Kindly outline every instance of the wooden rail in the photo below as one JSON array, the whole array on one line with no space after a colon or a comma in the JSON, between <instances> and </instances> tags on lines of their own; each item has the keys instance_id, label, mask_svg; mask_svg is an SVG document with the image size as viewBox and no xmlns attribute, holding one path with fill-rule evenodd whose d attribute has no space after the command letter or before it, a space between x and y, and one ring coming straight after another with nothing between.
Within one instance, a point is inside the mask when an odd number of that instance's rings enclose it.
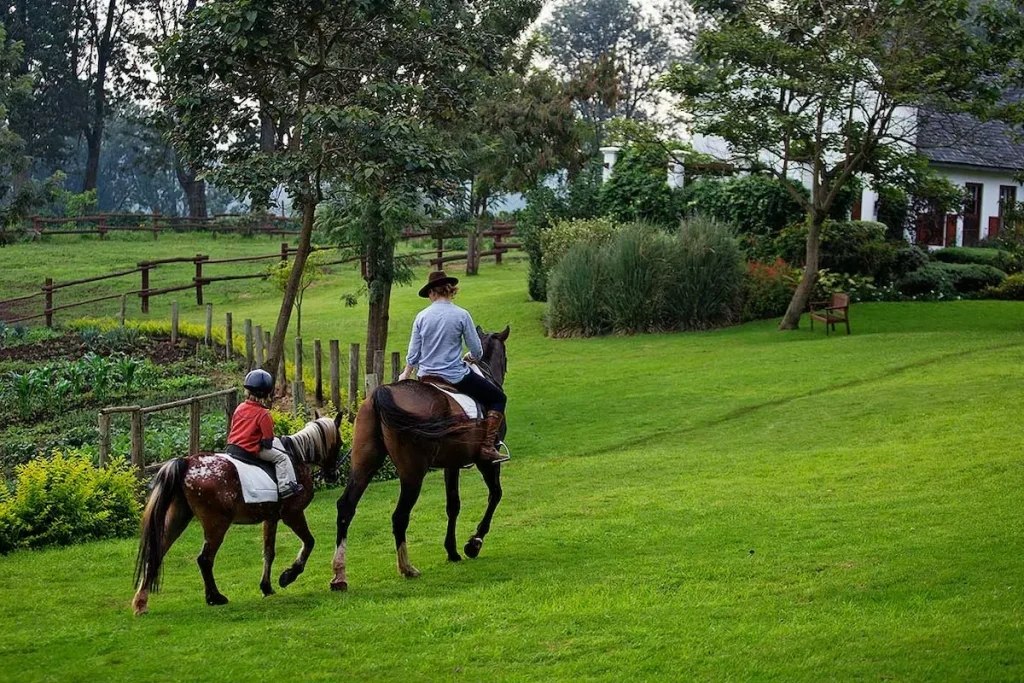
<instances>
[{"instance_id":1,"label":"wooden rail","mask_svg":"<svg viewBox=\"0 0 1024 683\"><path fill-rule=\"evenodd\" d=\"M150 232L156 240L161 232L207 231L212 234L227 233L274 235L284 235L299 234L298 220L276 215L228 214L218 214L206 217L170 216L157 213L146 214L138 213L107 213L87 216L63 217L44 217L36 215L26 218L20 230L30 233L37 243L42 236L55 235L94 234L104 240L109 232ZM53 228L46 226L75 226Z\"/></svg>"}]
</instances>

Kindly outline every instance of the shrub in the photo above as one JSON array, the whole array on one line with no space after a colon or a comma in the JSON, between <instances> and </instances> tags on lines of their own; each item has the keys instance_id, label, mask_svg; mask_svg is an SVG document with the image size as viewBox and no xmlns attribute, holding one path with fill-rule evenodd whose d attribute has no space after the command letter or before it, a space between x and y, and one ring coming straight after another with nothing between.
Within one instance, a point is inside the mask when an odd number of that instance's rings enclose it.
<instances>
[{"instance_id":1,"label":"shrub","mask_svg":"<svg viewBox=\"0 0 1024 683\"><path fill-rule=\"evenodd\" d=\"M870 276L882 280L888 278L895 262L898 247L885 241L885 226L881 223L869 221L837 221L827 220L822 227L819 267L836 272ZM779 256L788 262L801 264L805 263L807 232L806 222L785 228L775 242Z\"/></svg>"},{"instance_id":2,"label":"shrub","mask_svg":"<svg viewBox=\"0 0 1024 683\"><path fill-rule=\"evenodd\" d=\"M587 243L594 244L599 246L608 242L620 231L621 225L607 217L599 218L562 220L556 223L541 235L544 269L549 272L552 268L575 243Z\"/></svg>"},{"instance_id":3,"label":"shrub","mask_svg":"<svg viewBox=\"0 0 1024 683\"><path fill-rule=\"evenodd\" d=\"M818 274L812 296L813 301L829 301L833 293L840 292L849 294L851 302L889 300L888 292L884 292L876 288L871 277L832 272L827 269L821 269Z\"/></svg>"},{"instance_id":4,"label":"shrub","mask_svg":"<svg viewBox=\"0 0 1024 683\"><path fill-rule=\"evenodd\" d=\"M725 180L700 180L687 186L684 190L684 205L687 212L706 216L734 225L741 236L757 236L776 237L786 226L804 221L807 213L781 181L767 176L751 175ZM802 186L797 185L798 191L806 193Z\"/></svg>"},{"instance_id":5,"label":"shrub","mask_svg":"<svg viewBox=\"0 0 1024 683\"><path fill-rule=\"evenodd\" d=\"M799 275L798 271L781 259L777 259L773 264L754 262L748 263L744 284L744 305L741 317L743 321L756 320L783 316L792 297Z\"/></svg>"},{"instance_id":6,"label":"shrub","mask_svg":"<svg viewBox=\"0 0 1024 683\"><path fill-rule=\"evenodd\" d=\"M1004 281L997 286L991 286L985 290L985 294L988 298L1008 300L1024 300L1024 273L1017 273L1007 277Z\"/></svg>"},{"instance_id":7,"label":"shrub","mask_svg":"<svg viewBox=\"0 0 1024 683\"><path fill-rule=\"evenodd\" d=\"M633 333L675 329L705 329L736 322L742 303L743 269L739 250L734 239L726 227L714 221L696 219L686 222L676 234L666 234L650 226L636 225L627 227L612 241L601 247L586 243L573 246L552 271L547 323L549 331L556 336L590 336L612 332Z\"/></svg>"},{"instance_id":8,"label":"shrub","mask_svg":"<svg viewBox=\"0 0 1024 683\"><path fill-rule=\"evenodd\" d=\"M945 298L951 298L955 296L956 292L953 286L952 278L942 264L930 263L923 267L900 278L896 283L898 291L903 295L908 297Z\"/></svg>"},{"instance_id":9,"label":"shrub","mask_svg":"<svg viewBox=\"0 0 1024 683\"><path fill-rule=\"evenodd\" d=\"M571 248L553 270L550 277L548 303L546 317L548 328L559 336L595 336L607 333L611 328L604 307L604 291L611 284L606 273L602 250L594 244L582 243Z\"/></svg>"},{"instance_id":10,"label":"shrub","mask_svg":"<svg viewBox=\"0 0 1024 683\"><path fill-rule=\"evenodd\" d=\"M915 245L907 245L897 249L892 266L892 277L897 280L923 267L931 261L931 258L927 251Z\"/></svg>"},{"instance_id":11,"label":"shrub","mask_svg":"<svg viewBox=\"0 0 1024 683\"><path fill-rule=\"evenodd\" d=\"M601 213L623 223L641 221L663 226L673 226L678 223L684 208L682 191L669 187L666 181L666 171L669 159L667 151L660 145L638 144L624 149L615 165L611 178L600 187L598 200Z\"/></svg>"},{"instance_id":12,"label":"shrub","mask_svg":"<svg viewBox=\"0 0 1024 683\"><path fill-rule=\"evenodd\" d=\"M934 256L936 260L947 263L966 264L978 264L991 266L1007 273L1015 273L1021 270L1020 260L1013 253L1004 250L987 248L949 247L935 251Z\"/></svg>"},{"instance_id":13,"label":"shrub","mask_svg":"<svg viewBox=\"0 0 1024 683\"><path fill-rule=\"evenodd\" d=\"M1007 277L1006 273L992 266L976 264L963 264L939 263L935 265L943 270L948 274L955 289L961 293L972 293L980 291L988 287L995 287L1002 283Z\"/></svg>"},{"instance_id":14,"label":"shrub","mask_svg":"<svg viewBox=\"0 0 1024 683\"><path fill-rule=\"evenodd\" d=\"M0 552L8 552L15 548L35 548L51 545L62 545L105 538L132 536L137 530L142 510L137 479L125 463L116 463L103 469L95 468L88 457L75 451L57 452L52 458L35 460L18 467L13 494L0 503Z\"/></svg>"}]
</instances>

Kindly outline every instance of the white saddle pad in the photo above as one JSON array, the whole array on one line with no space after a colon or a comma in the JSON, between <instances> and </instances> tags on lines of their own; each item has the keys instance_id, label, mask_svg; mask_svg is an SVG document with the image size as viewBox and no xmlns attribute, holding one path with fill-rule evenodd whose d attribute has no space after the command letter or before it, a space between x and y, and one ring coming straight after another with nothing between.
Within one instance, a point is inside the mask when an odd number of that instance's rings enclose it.
<instances>
[{"instance_id":1,"label":"white saddle pad","mask_svg":"<svg viewBox=\"0 0 1024 683\"><path fill-rule=\"evenodd\" d=\"M230 461L235 467L240 481L243 494L243 498L246 503L278 502L278 487L276 481L271 477L260 467L243 462L225 453L216 455ZM274 448L284 451L284 447L279 438L274 438Z\"/></svg>"},{"instance_id":2,"label":"white saddle pad","mask_svg":"<svg viewBox=\"0 0 1024 683\"><path fill-rule=\"evenodd\" d=\"M468 418L473 419L483 419L482 410L476 400L465 394L449 391L437 385L431 385L435 388L447 394L456 400L459 404ZM484 376L482 372L475 364L468 364L470 371L480 376Z\"/></svg>"}]
</instances>

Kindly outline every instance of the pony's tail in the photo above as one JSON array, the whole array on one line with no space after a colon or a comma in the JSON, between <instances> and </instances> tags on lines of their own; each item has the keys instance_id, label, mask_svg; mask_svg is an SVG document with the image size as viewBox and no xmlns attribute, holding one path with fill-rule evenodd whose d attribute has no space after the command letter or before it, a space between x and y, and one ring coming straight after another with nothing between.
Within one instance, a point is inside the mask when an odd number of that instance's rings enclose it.
<instances>
[{"instance_id":1,"label":"pony's tail","mask_svg":"<svg viewBox=\"0 0 1024 683\"><path fill-rule=\"evenodd\" d=\"M155 592L159 589L160 577L162 565L166 518L172 503L178 498L184 499L183 483L188 464L184 458L177 458L166 463L159 471L153 481L153 491L146 506L142 521L142 530L135 572L135 585L142 590Z\"/></svg>"},{"instance_id":2,"label":"pony's tail","mask_svg":"<svg viewBox=\"0 0 1024 683\"><path fill-rule=\"evenodd\" d=\"M390 386L379 386L373 394L373 408L378 420L378 424L407 435L431 441L435 441L464 434L474 426L474 422L463 416L422 417L409 412L398 406Z\"/></svg>"}]
</instances>

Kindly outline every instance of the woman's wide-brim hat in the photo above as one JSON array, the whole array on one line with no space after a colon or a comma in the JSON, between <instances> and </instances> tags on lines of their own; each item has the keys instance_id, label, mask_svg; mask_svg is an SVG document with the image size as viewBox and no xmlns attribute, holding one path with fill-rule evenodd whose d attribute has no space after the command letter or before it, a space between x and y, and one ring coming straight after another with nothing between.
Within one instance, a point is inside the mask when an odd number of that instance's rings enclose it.
<instances>
[{"instance_id":1,"label":"woman's wide-brim hat","mask_svg":"<svg viewBox=\"0 0 1024 683\"><path fill-rule=\"evenodd\" d=\"M429 291L434 288L445 285L457 285L459 281L458 278L447 276L444 271L434 271L429 274L427 283L419 290L419 296L423 298L429 298Z\"/></svg>"}]
</instances>

